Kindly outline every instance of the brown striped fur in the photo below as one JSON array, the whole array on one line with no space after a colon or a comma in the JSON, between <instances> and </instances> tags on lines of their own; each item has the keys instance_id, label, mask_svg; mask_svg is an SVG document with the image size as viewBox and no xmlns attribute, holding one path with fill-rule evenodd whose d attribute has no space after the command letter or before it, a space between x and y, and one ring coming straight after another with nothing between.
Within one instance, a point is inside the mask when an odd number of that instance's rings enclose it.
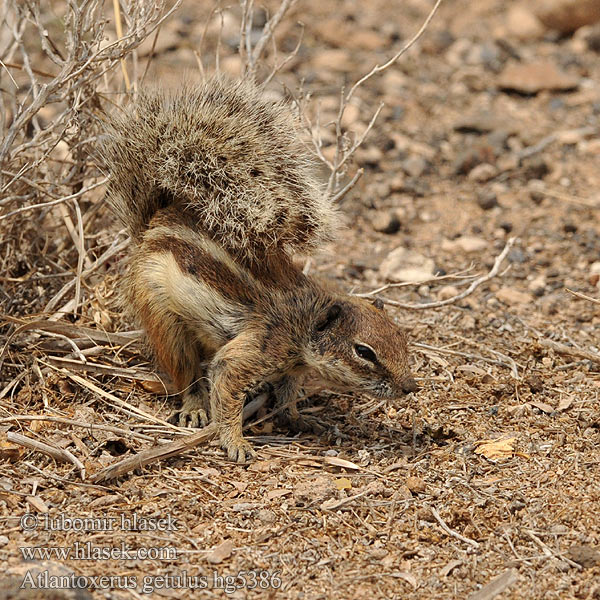
<instances>
[{"instance_id":1,"label":"brown striped fur","mask_svg":"<svg viewBox=\"0 0 600 600\"><path fill-rule=\"evenodd\" d=\"M119 215L130 228L136 244L127 277L128 301L145 329L158 358L183 394L180 424L203 425L210 419L219 425L221 442L231 459L243 462L253 451L242 435L242 410L245 398L270 383L280 403L290 404L289 415L296 422L300 418L294 402L298 392L298 375L312 369L336 386L382 398L396 398L417 388L410 374L405 335L382 310L367 302L332 290L303 275L290 259L293 251L312 249L332 231L333 211L324 200L311 173L305 151L290 128L291 118L283 106L267 104L249 84L228 84L218 79L198 90L185 90L175 97L148 96L134 110L131 123L117 117L111 125L112 142L104 156L113 175L109 195ZM230 198L231 189L244 198ZM218 189L210 188L210 181L218 182Z\"/></svg>"}]
</instances>

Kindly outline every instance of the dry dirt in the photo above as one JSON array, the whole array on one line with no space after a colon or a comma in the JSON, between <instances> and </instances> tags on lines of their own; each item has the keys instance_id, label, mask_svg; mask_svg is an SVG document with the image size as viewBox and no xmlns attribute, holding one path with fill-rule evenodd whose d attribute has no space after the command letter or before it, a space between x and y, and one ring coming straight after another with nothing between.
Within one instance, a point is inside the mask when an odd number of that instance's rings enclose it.
<instances>
[{"instance_id":1,"label":"dry dirt","mask_svg":"<svg viewBox=\"0 0 600 600\"><path fill-rule=\"evenodd\" d=\"M399 246L416 252L418 269L431 258L437 273L458 277L388 289L379 296L412 305L438 301L465 290L474 277L487 273L511 237L517 238L495 277L450 306L418 310L386 308L411 330L413 368L422 389L395 406L362 397L319 392L303 406L326 425L326 435L295 435L268 420L250 430L259 453L256 462L242 466L229 463L215 445L205 445L98 486L81 480L78 468L0 439L0 564L13 575L0 584L0 598L12 597L6 586L34 568L22 564L24 548L71 548L69 560L50 555L51 566L38 565L38 572L62 568L79 575L120 577L109 590L90 592L93 598L197 598L212 597L444 599L600 598L599 364L597 304L567 292L566 288L597 298L600 269L599 187L600 183L600 68L598 36L592 29L562 37L548 31L528 31L513 2L456 0L445 2L420 43L394 66L365 84L347 113L348 130L362 131L380 102L386 105L356 160L366 173L340 205L347 221L339 239L315 258L311 267L350 291L369 292L385 283L379 266ZM174 401L130 377L148 366L147 356L137 343L90 343L86 369L69 343L44 329L14 333L13 323L0 328L0 344L8 343L0 376L0 436L11 430L70 452L84 464L88 476L119 459L181 434L153 420L167 418ZM303 21L304 38L299 52L270 87L295 89L301 79L321 105L323 122L334 116L339 90L382 61L418 29L432 4L428 2L343 1L301 1L279 37L281 52L293 50ZM48 247L11 248L24 256L0 277L0 310L16 318L37 315L66 280L51 273L74 270L78 259L64 225L45 231L62 250L57 259L41 260ZM196 49L207 12L190 0L162 30L148 78L169 85L196 76ZM121 263L116 257L86 282L84 312L74 325L119 332L131 330L112 304ZM98 256L119 231L102 204L89 241L91 255ZM85 544L101 549L159 549L155 558L71 558ZM235 19L225 12L221 67L235 74ZM79 519L92 517L105 526L115 517L111 531L73 530ZM30 223L42 232L53 221L33 214ZM211 54L215 27L210 26L203 58ZM62 417L71 421L22 419L22 415ZM524 74L505 68L533 63ZM19 521L27 512L37 516L37 521ZM89 204L104 202L100 193Z\"/></svg>"}]
</instances>

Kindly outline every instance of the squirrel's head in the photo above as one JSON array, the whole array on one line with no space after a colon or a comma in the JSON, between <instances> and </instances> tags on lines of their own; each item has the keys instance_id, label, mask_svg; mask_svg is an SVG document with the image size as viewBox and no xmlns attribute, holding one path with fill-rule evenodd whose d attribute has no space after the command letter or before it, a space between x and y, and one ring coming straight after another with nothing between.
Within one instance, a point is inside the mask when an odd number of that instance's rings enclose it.
<instances>
[{"instance_id":1,"label":"squirrel's head","mask_svg":"<svg viewBox=\"0 0 600 600\"><path fill-rule=\"evenodd\" d=\"M306 362L323 377L338 387L353 391L359 391L376 398L397 398L419 389L409 370L406 334L384 311L381 301L370 302L357 298L345 297L333 301L323 309L313 324Z\"/></svg>"}]
</instances>

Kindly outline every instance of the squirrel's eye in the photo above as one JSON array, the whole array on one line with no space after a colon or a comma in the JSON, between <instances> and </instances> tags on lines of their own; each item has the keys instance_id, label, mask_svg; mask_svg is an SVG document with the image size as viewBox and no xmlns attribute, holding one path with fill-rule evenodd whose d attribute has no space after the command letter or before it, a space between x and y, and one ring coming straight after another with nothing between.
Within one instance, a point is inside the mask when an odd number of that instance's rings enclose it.
<instances>
[{"instance_id":1,"label":"squirrel's eye","mask_svg":"<svg viewBox=\"0 0 600 600\"><path fill-rule=\"evenodd\" d=\"M359 357L374 363L378 361L373 350L367 346L360 344L356 344L354 347L355 352Z\"/></svg>"}]
</instances>

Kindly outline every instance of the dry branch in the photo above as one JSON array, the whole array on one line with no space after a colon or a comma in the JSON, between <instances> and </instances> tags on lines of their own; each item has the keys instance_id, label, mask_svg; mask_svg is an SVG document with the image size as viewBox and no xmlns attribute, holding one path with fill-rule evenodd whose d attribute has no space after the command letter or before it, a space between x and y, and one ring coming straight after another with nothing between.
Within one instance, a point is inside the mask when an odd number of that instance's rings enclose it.
<instances>
[{"instance_id":1,"label":"dry branch","mask_svg":"<svg viewBox=\"0 0 600 600\"><path fill-rule=\"evenodd\" d=\"M541 346L551 349L560 354L591 361L600 365L600 354L586 350L569 346L566 344L548 339L539 334L537 341Z\"/></svg>"},{"instance_id":2,"label":"dry branch","mask_svg":"<svg viewBox=\"0 0 600 600\"><path fill-rule=\"evenodd\" d=\"M354 186L362 174L362 169L357 170L349 182L343 183L347 165L352 159L357 149L361 146L372 129L384 105L380 104L371 117L367 126L360 136L351 143L342 126L342 122L348 105L359 88L373 76L384 71L396 63L423 35L441 4L443 0L436 0L436 2L416 34L396 53L384 63L376 65L353 84L347 93L342 87L336 119L331 123L335 131L336 148L333 160L328 160L323 153L320 132L320 122L318 109L316 122L312 122L308 114L307 106L308 96L301 90L300 96L295 99L299 115L310 137L315 154L326 165L330 172L326 189L328 196L335 202L340 201Z\"/></svg>"},{"instance_id":3,"label":"dry branch","mask_svg":"<svg viewBox=\"0 0 600 600\"><path fill-rule=\"evenodd\" d=\"M5 0L0 28L0 79L11 80L0 97L0 243L0 253L10 273L20 261L33 271L48 263L64 272L71 272L72 279L50 300L48 310L53 310L67 293L71 296L64 302L63 312L84 313L90 294L85 279L113 254L93 263L97 236L90 234L90 220L101 204L99 190L107 181L94 162L101 120L103 96L122 91L116 67L121 66L126 77L125 63L143 41L155 31L179 6L182 1L151 0L105 3L98 0L60 3L46 10L41 3ZM48 253L48 241L44 249L44 235L54 244ZM62 237L61 224L66 228L69 237ZM61 318L64 313L60 311L53 318ZM116 32L109 29L111 24L116 25Z\"/></svg>"},{"instance_id":4,"label":"dry branch","mask_svg":"<svg viewBox=\"0 0 600 600\"><path fill-rule=\"evenodd\" d=\"M520 320L524 327L534 333L537 339L537 343L541 346L552 350L559 354L570 356L581 359L591 361L600 365L600 353L594 352L577 347L569 346L564 343L555 341L548 338L541 332L521 319Z\"/></svg>"},{"instance_id":5,"label":"dry branch","mask_svg":"<svg viewBox=\"0 0 600 600\"><path fill-rule=\"evenodd\" d=\"M239 52L244 64L244 75L253 79L256 77L256 70L264 54L266 48L273 38L276 29L284 17L292 7L296 4L297 0L283 0L275 13L264 25L259 38L252 48L250 31L252 30L254 0L241 0L242 14L242 22L240 30L240 39Z\"/></svg>"},{"instance_id":6,"label":"dry branch","mask_svg":"<svg viewBox=\"0 0 600 600\"><path fill-rule=\"evenodd\" d=\"M197 432L164 445L156 446L142 451L101 470L90 477L91 483L102 483L119 477L135 469L140 468L157 461L166 459L180 454L212 439L217 435L217 428L215 424L211 424Z\"/></svg>"},{"instance_id":7,"label":"dry branch","mask_svg":"<svg viewBox=\"0 0 600 600\"><path fill-rule=\"evenodd\" d=\"M9 431L7 434L7 440L33 450L47 455L59 462L69 462L76 466L80 473L81 479L85 479L85 467L71 452L28 437L21 434Z\"/></svg>"},{"instance_id":8,"label":"dry branch","mask_svg":"<svg viewBox=\"0 0 600 600\"><path fill-rule=\"evenodd\" d=\"M214 423L196 432L169 443L144 450L101 470L90 477L90 481L94 483L101 483L121 476L137 468L141 468L151 463L181 454L201 444L212 440L217 434L217 427ZM248 418L262 407L267 399L267 394L261 394L244 407L243 418Z\"/></svg>"},{"instance_id":9,"label":"dry branch","mask_svg":"<svg viewBox=\"0 0 600 600\"><path fill-rule=\"evenodd\" d=\"M465 290L454 296L445 300L421 304L415 304L405 303L385 298L380 298L384 303L404 309L419 310L437 308L453 304L465 298L470 295L480 286L498 275L502 263L517 240L515 237L510 237L503 250L496 258L492 267L488 273L474 280ZM363 295L372 295L376 292L371 292Z\"/></svg>"}]
</instances>

